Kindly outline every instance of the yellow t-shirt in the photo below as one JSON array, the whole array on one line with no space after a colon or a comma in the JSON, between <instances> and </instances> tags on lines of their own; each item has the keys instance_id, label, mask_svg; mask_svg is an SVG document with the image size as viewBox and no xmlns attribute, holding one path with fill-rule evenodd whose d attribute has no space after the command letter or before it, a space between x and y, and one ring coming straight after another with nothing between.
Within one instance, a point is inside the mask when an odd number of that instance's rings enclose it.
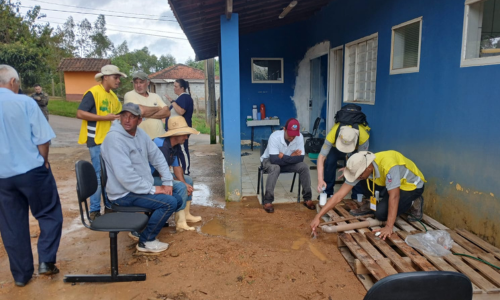
<instances>
[{"instance_id":1,"label":"yellow t-shirt","mask_svg":"<svg viewBox=\"0 0 500 300\"><path fill-rule=\"evenodd\" d=\"M133 90L134 91L127 92L124 97L124 104L129 102L144 106L153 107L157 107L164 108L165 104L159 95L150 92L148 97L144 97ZM165 133L164 124L160 119L147 118L143 118L143 122L138 126L145 131L151 139L153 139Z\"/></svg>"}]
</instances>

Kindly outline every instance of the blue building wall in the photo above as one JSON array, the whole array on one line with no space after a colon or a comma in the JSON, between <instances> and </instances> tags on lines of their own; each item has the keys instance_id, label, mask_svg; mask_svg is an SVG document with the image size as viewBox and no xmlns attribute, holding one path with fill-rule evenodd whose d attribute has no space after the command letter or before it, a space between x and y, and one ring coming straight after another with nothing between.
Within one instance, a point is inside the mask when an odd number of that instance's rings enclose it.
<instances>
[{"instance_id":1,"label":"blue building wall","mask_svg":"<svg viewBox=\"0 0 500 300\"><path fill-rule=\"evenodd\" d=\"M279 110L282 115L294 113L293 103L289 97L293 94L295 71L307 48L328 39L332 48L378 32L377 88L375 105L361 105L372 127L371 150L378 151L391 149L399 151L416 163L428 181L425 192L425 212L451 227L467 228L500 247L500 182L498 174L500 163L498 156L500 148L496 123L500 109L500 87L498 80L500 73L500 65L460 68L460 61L464 13L464 0L416 0L412 1L396 0L354 0L350 1L334 1L306 22L241 37L240 64L241 68L242 116L250 114L253 98L257 95L264 97L270 111ZM390 75L391 27L421 16L423 17L420 69L418 73ZM250 56L285 57L285 85L252 85L250 79ZM242 123L242 139L249 135L246 126Z\"/></svg>"}]
</instances>

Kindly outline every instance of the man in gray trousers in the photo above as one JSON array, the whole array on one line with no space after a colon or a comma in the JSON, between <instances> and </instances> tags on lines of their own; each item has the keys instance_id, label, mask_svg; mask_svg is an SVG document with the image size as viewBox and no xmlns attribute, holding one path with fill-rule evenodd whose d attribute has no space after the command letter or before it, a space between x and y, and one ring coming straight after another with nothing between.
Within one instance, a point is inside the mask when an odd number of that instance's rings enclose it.
<instances>
[{"instance_id":1,"label":"man in gray trousers","mask_svg":"<svg viewBox=\"0 0 500 300\"><path fill-rule=\"evenodd\" d=\"M263 207L266 212L271 213L275 212L272 203L274 200L274 191L277 180L281 172L295 172L299 173L299 179L303 189L302 194L304 201L304 205L311 210L315 209L315 205L312 203L311 182L309 170L309 166L303 162L305 153L303 136L300 132L300 125L297 119L292 118L287 121L283 130L275 131L269 138L268 145L264 153L261 157L261 160L264 170L268 176L266 182L265 194L262 200Z\"/></svg>"}]
</instances>

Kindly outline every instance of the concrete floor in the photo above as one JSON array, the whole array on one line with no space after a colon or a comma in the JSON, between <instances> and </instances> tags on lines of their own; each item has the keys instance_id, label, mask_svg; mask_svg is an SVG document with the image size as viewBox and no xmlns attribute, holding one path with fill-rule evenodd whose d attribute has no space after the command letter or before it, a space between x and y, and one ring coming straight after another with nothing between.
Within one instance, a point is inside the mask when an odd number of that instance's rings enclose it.
<instances>
[{"instance_id":1,"label":"concrete floor","mask_svg":"<svg viewBox=\"0 0 500 300\"><path fill-rule=\"evenodd\" d=\"M254 150L246 149L242 150L242 154L247 153L250 155L242 156L242 196L258 196L259 200L261 202L261 196L257 194L258 168L260 165L260 148L254 148ZM296 202L297 200L298 185L299 181L297 176L294 186L293 192L290 192L290 188L293 180L293 173L280 174L275 190L275 199L274 203L285 203ZM316 169L310 170L311 179L312 199L316 200L319 194L316 189L317 183L317 173ZM315 166L315 164L306 156L304 161L311 166ZM267 175L264 175L264 186L267 178ZM301 196L301 202L303 199L301 194Z\"/></svg>"}]
</instances>

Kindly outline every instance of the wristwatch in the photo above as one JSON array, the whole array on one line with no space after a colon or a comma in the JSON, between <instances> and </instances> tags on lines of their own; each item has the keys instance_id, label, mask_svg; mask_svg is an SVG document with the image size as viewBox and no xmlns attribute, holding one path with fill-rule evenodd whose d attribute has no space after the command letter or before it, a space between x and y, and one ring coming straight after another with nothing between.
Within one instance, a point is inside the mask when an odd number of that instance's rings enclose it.
<instances>
[{"instance_id":1,"label":"wristwatch","mask_svg":"<svg viewBox=\"0 0 500 300\"><path fill-rule=\"evenodd\" d=\"M172 100L171 103L172 104L176 102L176 100Z\"/></svg>"}]
</instances>

